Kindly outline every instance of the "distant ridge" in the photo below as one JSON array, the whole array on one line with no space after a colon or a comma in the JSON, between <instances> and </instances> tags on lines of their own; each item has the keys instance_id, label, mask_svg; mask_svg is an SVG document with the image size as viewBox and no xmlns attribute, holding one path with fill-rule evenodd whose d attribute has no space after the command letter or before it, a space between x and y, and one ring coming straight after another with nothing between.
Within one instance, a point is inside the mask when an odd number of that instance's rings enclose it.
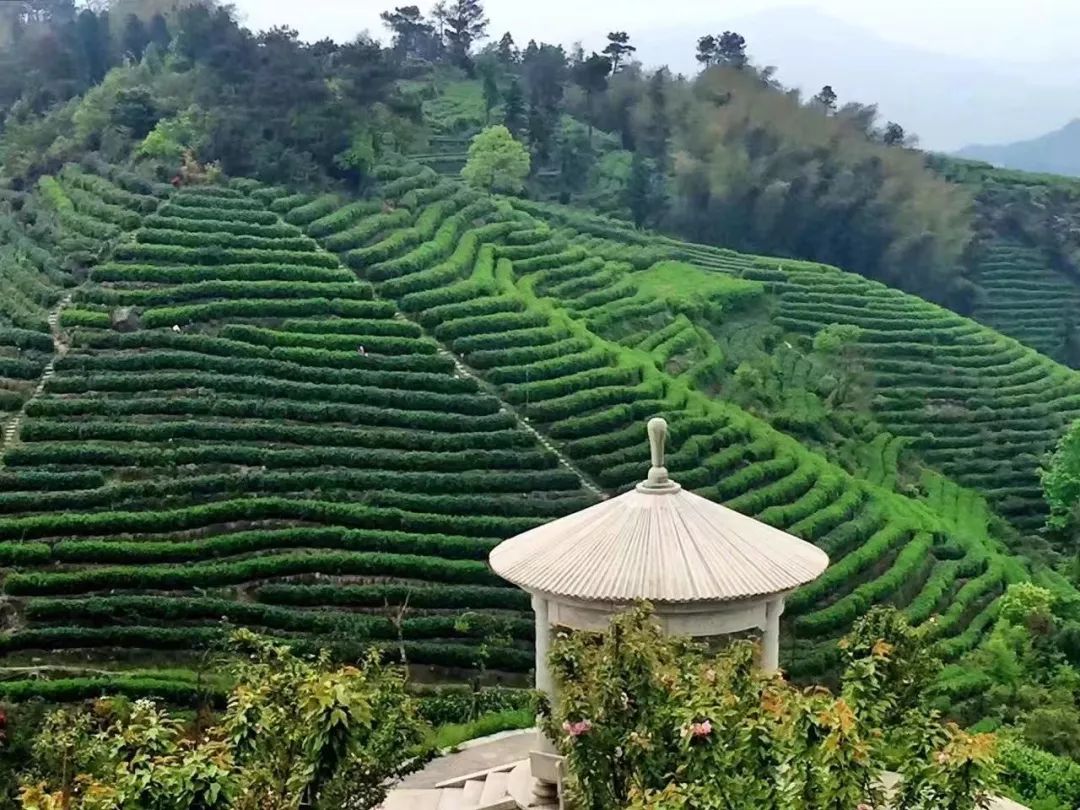
<instances>
[{"instance_id":1,"label":"distant ridge","mask_svg":"<svg viewBox=\"0 0 1080 810\"><path fill-rule=\"evenodd\" d=\"M1059 129L1033 139L998 145L970 145L955 153L961 157L985 161L1001 167L1026 171L1075 176L1080 176L1080 117Z\"/></svg>"}]
</instances>

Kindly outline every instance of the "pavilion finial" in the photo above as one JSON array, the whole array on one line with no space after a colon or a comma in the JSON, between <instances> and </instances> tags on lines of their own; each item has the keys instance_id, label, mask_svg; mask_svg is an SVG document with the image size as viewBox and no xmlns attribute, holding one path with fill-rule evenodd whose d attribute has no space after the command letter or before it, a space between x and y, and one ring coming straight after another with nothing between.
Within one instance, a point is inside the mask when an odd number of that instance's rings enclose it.
<instances>
[{"instance_id":1,"label":"pavilion finial","mask_svg":"<svg viewBox=\"0 0 1080 810\"><path fill-rule=\"evenodd\" d=\"M647 432L649 437L651 456L651 466L649 470L647 479L643 486L646 488L667 490L678 487L669 479L665 463L665 445L668 427L666 420L661 417L653 417L647 424Z\"/></svg>"}]
</instances>

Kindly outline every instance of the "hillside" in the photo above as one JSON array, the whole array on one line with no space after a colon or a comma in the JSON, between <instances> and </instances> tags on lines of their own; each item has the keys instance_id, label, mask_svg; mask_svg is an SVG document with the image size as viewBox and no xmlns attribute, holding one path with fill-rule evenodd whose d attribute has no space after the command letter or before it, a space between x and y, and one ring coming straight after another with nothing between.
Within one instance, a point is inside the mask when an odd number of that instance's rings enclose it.
<instances>
[{"instance_id":1,"label":"hillside","mask_svg":"<svg viewBox=\"0 0 1080 810\"><path fill-rule=\"evenodd\" d=\"M1080 119L1071 121L1061 128L1031 139L992 145L977 144L966 146L956 152L956 156L965 159L983 161L1004 168L1036 173L1045 173L1070 176L1080 176Z\"/></svg>"},{"instance_id":2,"label":"hillside","mask_svg":"<svg viewBox=\"0 0 1080 810\"><path fill-rule=\"evenodd\" d=\"M1076 330L1076 306L1080 301L1080 243L1076 226L1080 219L1080 185L1076 180L1058 175L1029 173L995 168L989 164L932 157L931 164L943 176L970 189L975 201L976 237L968 252L968 274L976 290L967 312L977 320L1068 366L1080 368L1080 343Z\"/></svg>"},{"instance_id":3,"label":"hillside","mask_svg":"<svg viewBox=\"0 0 1080 810\"><path fill-rule=\"evenodd\" d=\"M1010 515L1020 525L1035 525L1034 463L1018 463L1013 443L1054 440L1046 411L1073 407L1074 375L959 317L849 274L638 235L568 209L487 198L409 163L381 171L385 203L289 193L248 183L187 189L154 198L73 166L60 173L52 194L72 202L67 224L100 233L102 257L62 310L54 369L6 431L0 529L12 608L4 644L8 667L44 655L67 670L193 665L226 621L354 654L369 643L404 652L414 664L525 672L531 665L531 624L526 597L492 577L482 560L497 540L634 484L648 465L642 422L658 412L672 423L672 475L700 493L817 542L834 557L827 575L789 600L784 660L798 676L824 675L835 661L834 639L870 604L892 601L918 623L936 616L935 636L950 659L979 644L1005 583L1028 577L1024 563L1006 554L981 497L900 457L922 458L999 499L1025 499ZM881 381L874 400L887 433L822 442L814 357L796 335L847 320L861 324L867 363ZM771 354L787 408L715 399L744 359ZM189 688L188 676L175 673L122 681L128 691ZM986 470L974 450L957 459L974 430L1002 448ZM76 686L15 680L2 685L9 695ZM479 652L493 621L513 642ZM49 358L43 329L32 352L35 376ZM1016 377L1015 387L987 387L1004 373ZM893 360L897 344L920 362ZM944 364L949 384L933 388ZM462 620L467 610L492 617Z\"/></svg>"}]
</instances>

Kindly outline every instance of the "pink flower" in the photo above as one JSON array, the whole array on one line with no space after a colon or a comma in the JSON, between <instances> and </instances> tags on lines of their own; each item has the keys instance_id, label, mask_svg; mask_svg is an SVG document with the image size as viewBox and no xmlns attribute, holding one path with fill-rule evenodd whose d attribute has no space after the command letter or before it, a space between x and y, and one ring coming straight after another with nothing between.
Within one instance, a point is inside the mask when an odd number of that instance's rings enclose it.
<instances>
[{"instance_id":1,"label":"pink flower","mask_svg":"<svg viewBox=\"0 0 1080 810\"><path fill-rule=\"evenodd\" d=\"M949 763L949 755L943 751L938 753L936 758L938 763L943 765Z\"/></svg>"},{"instance_id":2,"label":"pink flower","mask_svg":"<svg viewBox=\"0 0 1080 810\"><path fill-rule=\"evenodd\" d=\"M711 721L707 720L691 724L690 731L692 736L696 738L702 738L711 735L712 731Z\"/></svg>"},{"instance_id":3,"label":"pink flower","mask_svg":"<svg viewBox=\"0 0 1080 810\"><path fill-rule=\"evenodd\" d=\"M592 727L591 721L584 719L572 723L568 721L564 722L562 728L568 735L575 738L583 735L589 732Z\"/></svg>"},{"instance_id":4,"label":"pink flower","mask_svg":"<svg viewBox=\"0 0 1080 810\"><path fill-rule=\"evenodd\" d=\"M861 803L857 806L857 810L873 810L872 806L865 803Z\"/></svg>"}]
</instances>

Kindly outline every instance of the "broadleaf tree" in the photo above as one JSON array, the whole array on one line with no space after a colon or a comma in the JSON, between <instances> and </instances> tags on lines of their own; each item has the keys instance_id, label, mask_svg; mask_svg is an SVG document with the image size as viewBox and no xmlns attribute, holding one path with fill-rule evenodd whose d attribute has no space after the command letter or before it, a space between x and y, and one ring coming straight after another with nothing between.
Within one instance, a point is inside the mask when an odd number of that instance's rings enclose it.
<instances>
[{"instance_id":1,"label":"broadleaf tree","mask_svg":"<svg viewBox=\"0 0 1080 810\"><path fill-rule=\"evenodd\" d=\"M460 172L464 180L476 188L497 193L516 194L522 190L530 169L530 156L525 146L515 139L505 125L497 125L486 128L476 135L470 145L466 164Z\"/></svg>"}]
</instances>

